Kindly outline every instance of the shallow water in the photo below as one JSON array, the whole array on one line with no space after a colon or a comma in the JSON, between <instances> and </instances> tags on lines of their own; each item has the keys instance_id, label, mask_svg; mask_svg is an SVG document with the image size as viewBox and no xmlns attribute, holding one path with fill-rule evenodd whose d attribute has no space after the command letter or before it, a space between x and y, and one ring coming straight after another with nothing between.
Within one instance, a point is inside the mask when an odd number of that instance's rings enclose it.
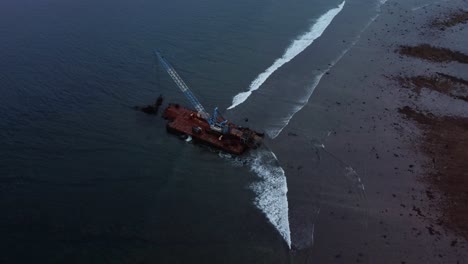
<instances>
[{"instance_id":1,"label":"shallow water","mask_svg":"<svg viewBox=\"0 0 468 264\"><path fill-rule=\"evenodd\" d=\"M235 95L248 89L250 83L282 56L294 40L308 32L322 16L331 10L339 11L320 37L280 67L244 102L225 114L241 124L249 116L249 125L269 133L273 137L279 133L291 116L311 95L310 85L336 57L348 47L350 42L377 11L375 1L346 1L343 10L337 10L342 1L301 1L297 2L245 1L174 1L170 3L142 1L46 1L7 0L0 3L0 147L0 208L4 217L0 218L2 261L19 263L41 260L45 262L163 262L186 261L196 258L203 262L217 262L228 259L233 263L266 261L270 263L288 261L291 234L313 233L314 216L319 212L318 207L305 214L310 218L305 225L290 223L288 208L292 206L286 194L288 175L277 174L273 180L265 171L283 172L281 156L273 165L260 160L262 156L252 152L251 162L239 166L230 159L224 159L205 148L199 148L168 135L164 128L164 120L134 111L132 106L149 104L161 93L167 101L185 103L184 97L157 65L152 50L160 49L208 109L218 105L222 110L230 106ZM312 239L300 239L296 247L311 246ZM310 193L303 197L315 204L319 198ZM327 131L326 127L317 127L317 135ZM358 18L346 24L356 13ZM275 140L266 143L275 146Z\"/></svg>"}]
</instances>

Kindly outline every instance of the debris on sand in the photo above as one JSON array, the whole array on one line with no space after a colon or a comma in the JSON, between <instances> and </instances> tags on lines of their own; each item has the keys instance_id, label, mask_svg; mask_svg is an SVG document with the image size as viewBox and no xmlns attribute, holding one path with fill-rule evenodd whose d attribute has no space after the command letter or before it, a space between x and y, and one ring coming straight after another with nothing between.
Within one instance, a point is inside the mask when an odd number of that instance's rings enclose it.
<instances>
[{"instance_id":1,"label":"debris on sand","mask_svg":"<svg viewBox=\"0 0 468 264\"><path fill-rule=\"evenodd\" d=\"M411 89L414 92L419 95L423 88L442 93L451 97L457 99L468 101L468 81L457 77L442 73L438 73L428 76L420 76L402 77L400 76L395 78L399 83L402 87Z\"/></svg>"},{"instance_id":2,"label":"debris on sand","mask_svg":"<svg viewBox=\"0 0 468 264\"><path fill-rule=\"evenodd\" d=\"M435 62L449 62L456 61L456 62L468 64L468 55L457 51L453 51L447 48L435 47L428 44L423 44L416 46L400 46L400 49L397 51L402 55L409 56L427 60Z\"/></svg>"},{"instance_id":3,"label":"debris on sand","mask_svg":"<svg viewBox=\"0 0 468 264\"><path fill-rule=\"evenodd\" d=\"M444 30L451 27L468 22L468 11L466 11L461 9L451 13L444 17L435 19L431 24L431 27L441 29L439 30Z\"/></svg>"},{"instance_id":4,"label":"debris on sand","mask_svg":"<svg viewBox=\"0 0 468 264\"><path fill-rule=\"evenodd\" d=\"M399 109L400 114L416 123L423 132L423 137L419 148L432 160L426 165L427 173L425 179L432 188L438 190L440 197L440 207L442 211L440 222L447 228L468 239L468 208L466 205L468 201L468 160L468 123L467 117L438 116L421 112L408 106Z\"/></svg>"}]
</instances>

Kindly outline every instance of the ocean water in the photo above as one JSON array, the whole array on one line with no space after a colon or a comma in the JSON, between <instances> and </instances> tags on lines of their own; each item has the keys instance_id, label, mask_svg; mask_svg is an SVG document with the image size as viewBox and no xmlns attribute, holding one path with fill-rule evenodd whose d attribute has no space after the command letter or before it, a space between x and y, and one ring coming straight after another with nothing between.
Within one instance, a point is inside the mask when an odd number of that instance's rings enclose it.
<instances>
[{"instance_id":1,"label":"ocean water","mask_svg":"<svg viewBox=\"0 0 468 264\"><path fill-rule=\"evenodd\" d=\"M291 261L291 249L313 245L314 219L309 225L293 226L289 220L288 182L283 163L269 148L295 113L307 103L320 79L354 44L360 33L378 13L381 2L368 0L258 1L146 1L108 1L3 0L0 4L0 195L1 263L221 263L286 263ZM171 62L207 109L219 106L230 120L243 124L248 117L248 125L265 132L269 137L264 147L241 158L228 157L183 141L166 133L164 120L135 111L134 106L152 103L161 93L167 102L189 103L157 64L153 52L157 48ZM316 143L310 152L317 153L323 149ZM296 241L291 234L309 233ZM327 128L316 127L317 135L325 133ZM304 197L318 203L316 196ZM337 162L339 169L347 166Z\"/></svg>"}]
</instances>

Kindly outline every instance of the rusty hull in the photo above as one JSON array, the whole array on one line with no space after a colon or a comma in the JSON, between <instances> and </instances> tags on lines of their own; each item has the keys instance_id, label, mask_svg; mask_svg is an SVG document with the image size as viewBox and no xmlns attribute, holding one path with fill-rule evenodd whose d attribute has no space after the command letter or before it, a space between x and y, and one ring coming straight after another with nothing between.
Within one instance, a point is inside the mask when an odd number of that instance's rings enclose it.
<instances>
[{"instance_id":1,"label":"rusty hull","mask_svg":"<svg viewBox=\"0 0 468 264\"><path fill-rule=\"evenodd\" d=\"M165 110L162 117L170 121L166 125L168 131L175 134L191 136L194 142L199 142L235 155L240 155L250 148L254 148L259 145L263 135L249 129L245 128L229 123L231 133L223 135L211 130L208 122L202 118L198 116L196 111L191 110L176 104L170 104ZM242 140L242 134L251 134L251 141L255 141L249 143ZM193 128L197 127L201 128L201 132L196 133Z\"/></svg>"}]
</instances>

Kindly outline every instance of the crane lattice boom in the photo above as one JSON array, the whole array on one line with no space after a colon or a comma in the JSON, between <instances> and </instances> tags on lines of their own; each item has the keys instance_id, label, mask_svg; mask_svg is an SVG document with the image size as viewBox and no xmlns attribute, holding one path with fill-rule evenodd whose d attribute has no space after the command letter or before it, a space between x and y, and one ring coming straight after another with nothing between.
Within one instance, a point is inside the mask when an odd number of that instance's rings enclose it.
<instances>
[{"instance_id":1,"label":"crane lattice boom","mask_svg":"<svg viewBox=\"0 0 468 264\"><path fill-rule=\"evenodd\" d=\"M209 115L205 109L189 88L175 70L164 58L160 53L161 52L156 51L156 54L160 62L169 75L173 80L179 88L182 91L193 106L200 114L203 118L208 119Z\"/></svg>"}]
</instances>

